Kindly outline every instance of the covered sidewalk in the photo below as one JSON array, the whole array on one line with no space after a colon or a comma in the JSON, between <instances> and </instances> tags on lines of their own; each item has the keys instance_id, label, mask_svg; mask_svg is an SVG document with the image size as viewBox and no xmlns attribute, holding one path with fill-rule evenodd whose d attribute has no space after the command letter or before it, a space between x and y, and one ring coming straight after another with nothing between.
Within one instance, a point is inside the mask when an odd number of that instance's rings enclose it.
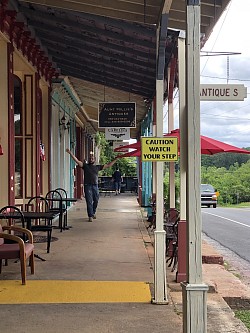
<instances>
[{"instance_id":1,"label":"covered sidewalk","mask_svg":"<svg viewBox=\"0 0 250 333\"><path fill-rule=\"evenodd\" d=\"M96 220L88 223L85 201L78 201L69 211L69 219L68 224L73 227L62 232L55 229L52 236L59 239L51 243L51 253L46 254L46 243L36 243L35 252L47 261L36 260L34 277L27 269L27 286L21 286L19 263L10 263L8 267L4 267L1 275L0 294L0 319L3 332L88 332L115 332L163 332L174 332L178 333L182 331L182 319L176 312L172 303L162 306L151 304L151 286L153 282L153 248L141 214L135 193L125 193L118 196L101 196Z\"/></svg>"},{"instance_id":2,"label":"covered sidewalk","mask_svg":"<svg viewBox=\"0 0 250 333\"><path fill-rule=\"evenodd\" d=\"M101 196L97 217L93 222L88 222L85 201L80 199L69 211L69 224L73 227L61 233L58 229L53 230L54 241L51 245L51 253L46 254L46 241L35 244L35 252L47 261L35 260L35 275L31 276L28 268L27 273L27 286L21 284L19 263L9 262L9 266L3 268L0 278L0 321L1 333L57 333L61 332L92 333L182 333L182 295L180 284L174 282L175 274L167 270L169 304L157 305L150 303L153 296L153 258L152 233L147 231L142 213L134 193L127 192L117 196ZM231 296L249 298L250 292L235 275L225 270L218 261L224 260L206 242L203 246L203 252L213 264L203 266L204 279L209 286L208 301L208 333L248 332L240 321L236 318L222 297Z\"/></svg>"}]
</instances>

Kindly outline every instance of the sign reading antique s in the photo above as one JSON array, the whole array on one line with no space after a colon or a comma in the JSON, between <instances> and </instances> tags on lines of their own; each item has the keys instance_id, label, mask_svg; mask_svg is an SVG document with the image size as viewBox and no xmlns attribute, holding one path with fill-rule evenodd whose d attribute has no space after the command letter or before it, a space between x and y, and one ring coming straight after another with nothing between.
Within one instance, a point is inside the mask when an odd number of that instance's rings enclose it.
<instances>
[{"instance_id":1,"label":"sign reading antique s","mask_svg":"<svg viewBox=\"0 0 250 333\"><path fill-rule=\"evenodd\" d=\"M243 101L247 96L247 89L244 85L240 84L201 84L200 87L200 100L207 101Z\"/></svg>"},{"instance_id":2,"label":"sign reading antique s","mask_svg":"<svg viewBox=\"0 0 250 333\"><path fill-rule=\"evenodd\" d=\"M141 137L141 157L142 161L146 162L147 161L166 161L170 162L179 160L178 159L178 138L176 137L167 138L165 137L161 138L153 137Z\"/></svg>"},{"instance_id":3,"label":"sign reading antique s","mask_svg":"<svg viewBox=\"0 0 250 333\"><path fill-rule=\"evenodd\" d=\"M116 127L123 128L136 128L136 103L132 102L99 102L98 123L98 127L101 128L111 127L112 128Z\"/></svg>"}]
</instances>

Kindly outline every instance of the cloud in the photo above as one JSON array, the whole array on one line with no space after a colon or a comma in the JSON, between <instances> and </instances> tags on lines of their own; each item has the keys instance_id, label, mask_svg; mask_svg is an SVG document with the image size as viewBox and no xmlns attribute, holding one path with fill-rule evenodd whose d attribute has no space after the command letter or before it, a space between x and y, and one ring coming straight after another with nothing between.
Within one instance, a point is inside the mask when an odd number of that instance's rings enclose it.
<instances>
[{"instance_id":1,"label":"cloud","mask_svg":"<svg viewBox=\"0 0 250 333\"><path fill-rule=\"evenodd\" d=\"M234 102L235 101L221 102L201 102L201 132L202 134L239 147L250 147L250 47L250 35L246 32L250 30L250 22L249 18L250 12L250 1L240 0L232 0L227 10L222 16L209 39L205 45L204 50L209 51L242 53L237 55L233 54L228 56L223 56L201 57L201 83L214 84L227 84L227 82L231 84L242 84L247 88L248 94L244 101Z\"/></svg>"},{"instance_id":2,"label":"cloud","mask_svg":"<svg viewBox=\"0 0 250 333\"><path fill-rule=\"evenodd\" d=\"M222 16L204 47L203 50L216 52L241 53L237 54L206 57L202 56L200 61L201 77L201 83L212 84L243 84L248 89L248 94L244 101L220 101L216 102L208 101L201 102L201 110L200 114L201 122L201 134L205 135L238 147L250 147L250 46L250 33L250 1L242 0L232 0L227 10ZM179 128L178 92L174 100L174 116L175 128ZM167 116L164 117L164 131L167 131ZM165 113L167 108L165 107Z\"/></svg>"}]
</instances>

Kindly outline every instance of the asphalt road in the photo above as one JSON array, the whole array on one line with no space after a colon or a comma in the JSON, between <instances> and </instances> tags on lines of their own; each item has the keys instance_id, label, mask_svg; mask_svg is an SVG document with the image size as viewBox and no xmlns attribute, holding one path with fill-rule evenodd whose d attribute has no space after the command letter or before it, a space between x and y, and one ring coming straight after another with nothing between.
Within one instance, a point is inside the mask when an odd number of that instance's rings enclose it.
<instances>
[{"instance_id":1,"label":"asphalt road","mask_svg":"<svg viewBox=\"0 0 250 333\"><path fill-rule=\"evenodd\" d=\"M223 208L217 207L216 209L212 208L202 208L202 230L205 235L214 240L224 247L228 249L245 261L250 265L250 208Z\"/></svg>"}]
</instances>

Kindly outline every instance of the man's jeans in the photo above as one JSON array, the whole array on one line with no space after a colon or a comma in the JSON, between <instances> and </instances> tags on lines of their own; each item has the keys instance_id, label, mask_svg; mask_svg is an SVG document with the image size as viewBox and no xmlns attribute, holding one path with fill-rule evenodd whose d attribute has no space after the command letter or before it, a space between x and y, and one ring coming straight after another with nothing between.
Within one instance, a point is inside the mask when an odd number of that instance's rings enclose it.
<instances>
[{"instance_id":1,"label":"man's jeans","mask_svg":"<svg viewBox=\"0 0 250 333\"><path fill-rule=\"evenodd\" d=\"M98 203L99 198L99 194L98 185L94 185L88 184L89 185L84 185L85 201L86 199L88 217L93 217L91 216L95 215Z\"/></svg>"},{"instance_id":2,"label":"man's jeans","mask_svg":"<svg viewBox=\"0 0 250 333\"><path fill-rule=\"evenodd\" d=\"M114 183L115 187L115 191L120 191L121 187L121 182L119 181L115 181Z\"/></svg>"}]
</instances>

